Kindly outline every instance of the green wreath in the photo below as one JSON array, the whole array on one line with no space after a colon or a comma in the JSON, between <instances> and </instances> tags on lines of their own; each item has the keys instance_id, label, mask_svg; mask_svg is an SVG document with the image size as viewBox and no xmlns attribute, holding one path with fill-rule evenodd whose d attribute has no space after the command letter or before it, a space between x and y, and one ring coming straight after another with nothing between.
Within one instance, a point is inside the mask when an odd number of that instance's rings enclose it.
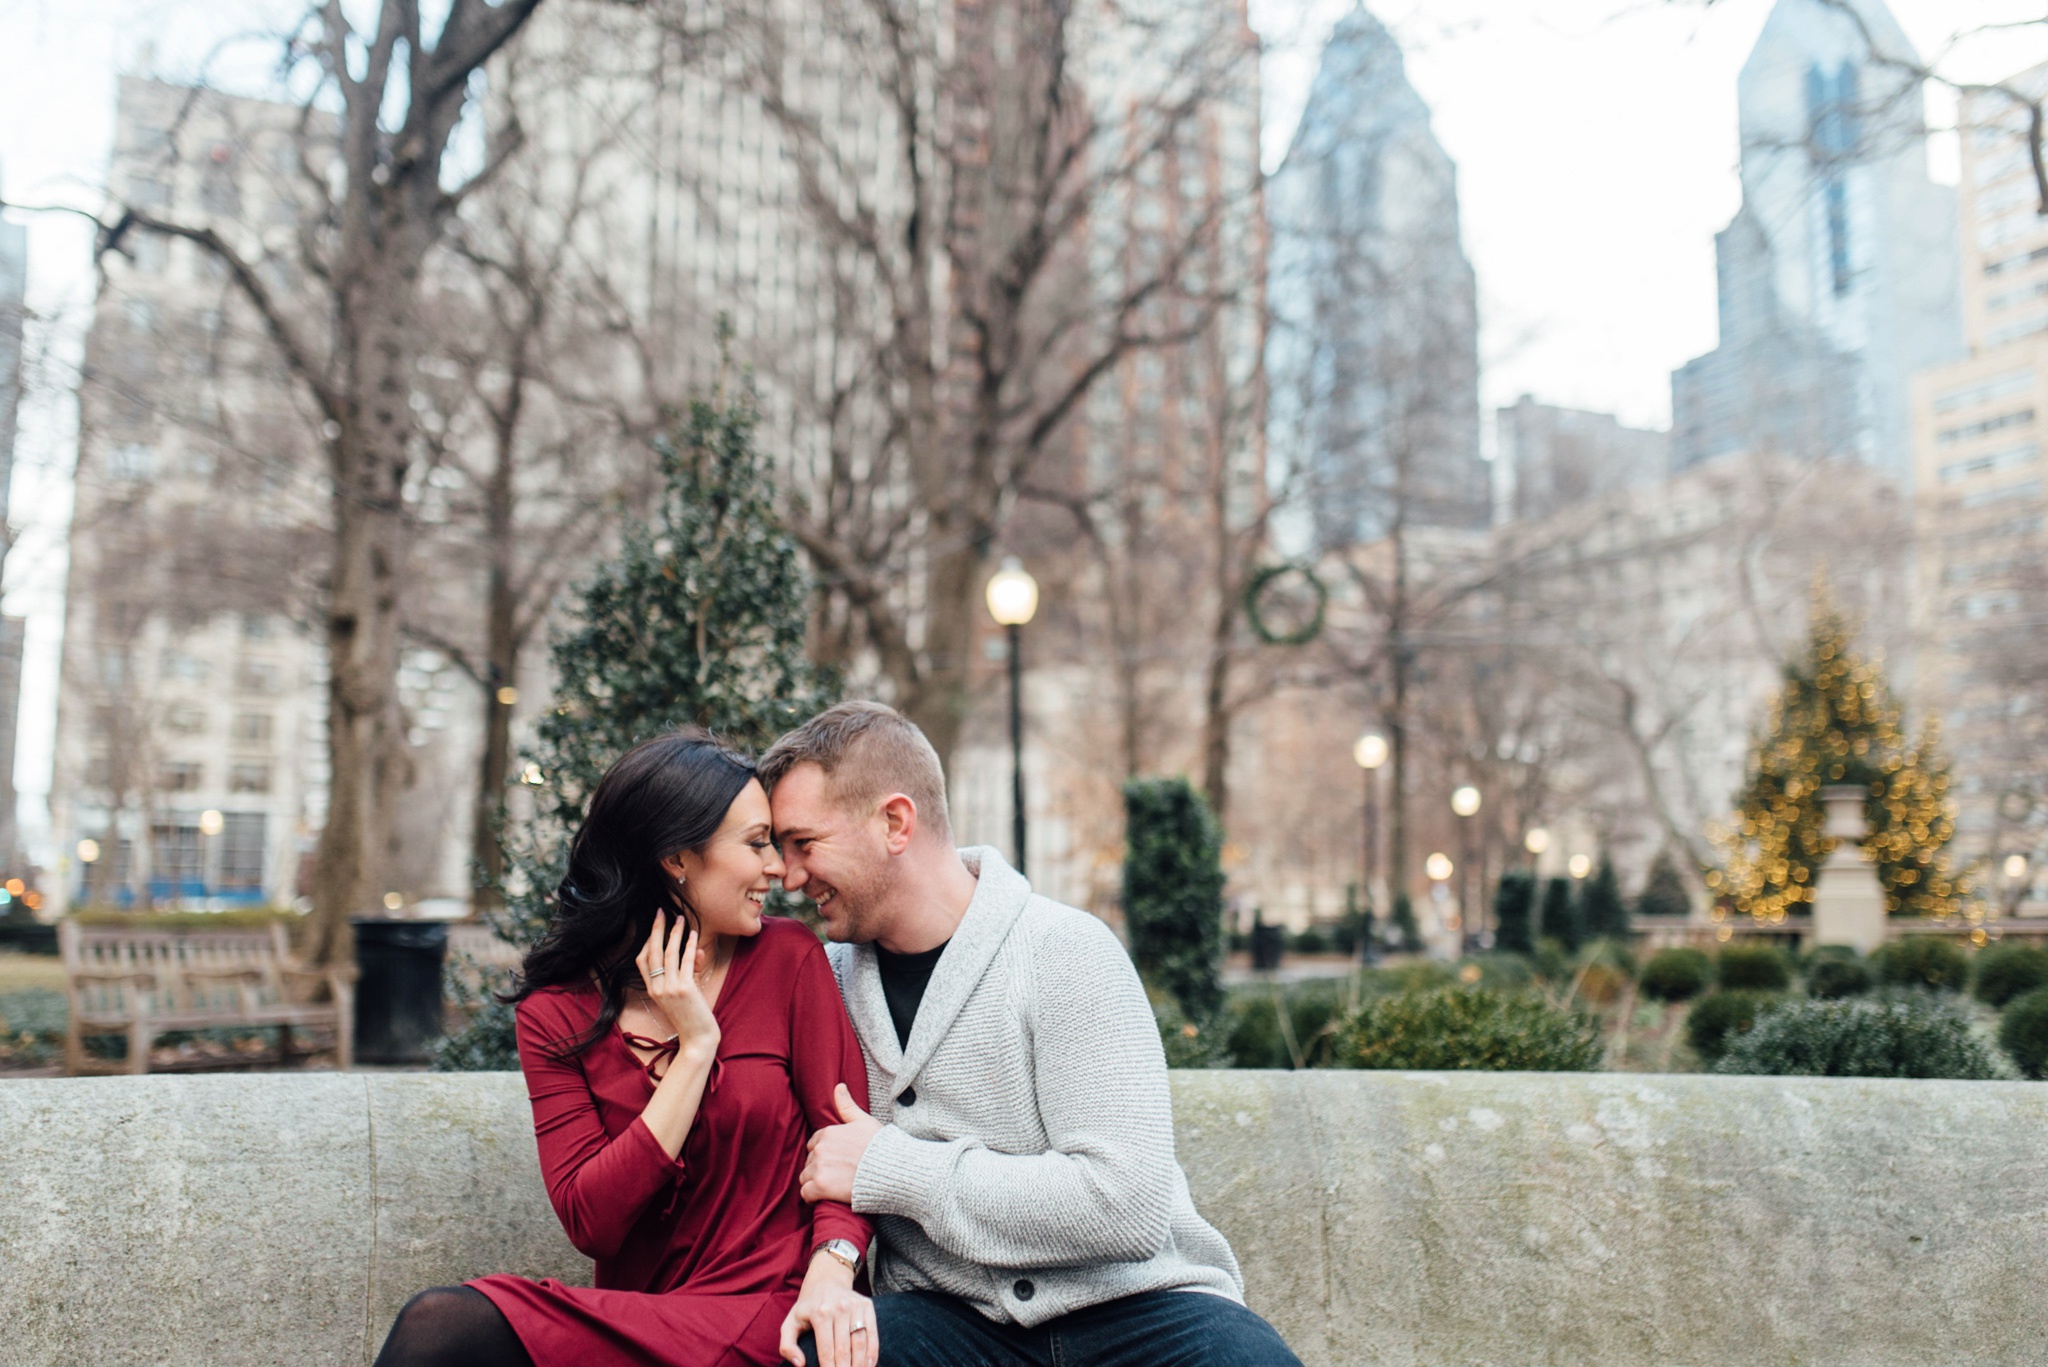
<instances>
[{"instance_id":1,"label":"green wreath","mask_svg":"<svg viewBox=\"0 0 2048 1367\"><path fill-rule=\"evenodd\" d=\"M1324 625L1329 599L1328 589L1309 566L1298 564L1282 564L1263 568L1251 576L1244 591L1244 610L1252 631L1266 644L1286 646L1305 645L1319 635ZM1272 584L1290 575L1300 575L1313 594L1314 606L1306 622L1291 632L1276 632L1268 626L1262 614L1261 599Z\"/></svg>"}]
</instances>

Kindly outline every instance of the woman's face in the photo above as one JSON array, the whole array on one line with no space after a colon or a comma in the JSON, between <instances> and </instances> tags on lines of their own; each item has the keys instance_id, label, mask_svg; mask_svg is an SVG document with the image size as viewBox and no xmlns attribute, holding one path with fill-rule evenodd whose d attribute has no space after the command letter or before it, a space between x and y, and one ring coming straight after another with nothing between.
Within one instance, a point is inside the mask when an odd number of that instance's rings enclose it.
<instances>
[{"instance_id":1,"label":"woman's face","mask_svg":"<svg viewBox=\"0 0 2048 1367\"><path fill-rule=\"evenodd\" d=\"M672 875L681 874L685 880L682 891L699 918L707 941L710 935L751 936L760 932L764 900L774 881L781 878L785 868L771 838L770 805L760 782L751 779L733 801L721 825L701 851L686 851L662 861Z\"/></svg>"}]
</instances>

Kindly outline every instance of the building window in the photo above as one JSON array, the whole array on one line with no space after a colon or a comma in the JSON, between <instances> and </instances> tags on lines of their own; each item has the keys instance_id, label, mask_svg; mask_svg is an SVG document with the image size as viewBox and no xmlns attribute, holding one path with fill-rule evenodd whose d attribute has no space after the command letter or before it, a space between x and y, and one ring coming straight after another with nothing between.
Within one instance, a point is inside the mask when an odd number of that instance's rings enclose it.
<instances>
[{"instance_id":1,"label":"building window","mask_svg":"<svg viewBox=\"0 0 2048 1367\"><path fill-rule=\"evenodd\" d=\"M218 884L224 889L242 890L259 889L263 883L266 825L266 816L261 813L230 813L225 815L219 847L218 868Z\"/></svg>"},{"instance_id":2,"label":"building window","mask_svg":"<svg viewBox=\"0 0 2048 1367\"><path fill-rule=\"evenodd\" d=\"M1849 233L1847 171L1854 158L1860 137L1857 115L1858 82L1855 67L1844 61L1832 75L1817 65L1809 68L1806 77L1810 145L1825 210L1833 291L1838 297L1849 293L1853 278Z\"/></svg>"},{"instance_id":3,"label":"building window","mask_svg":"<svg viewBox=\"0 0 2048 1367\"><path fill-rule=\"evenodd\" d=\"M204 709L189 705L178 705L169 709L166 715L167 729L180 734L198 734L206 729L207 715Z\"/></svg>"},{"instance_id":4,"label":"building window","mask_svg":"<svg viewBox=\"0 0 2048 1367\"><path fill-rule=\"evenodd\" d=\"M1979 421L1941 430L1937 434L1937 442L1942 445L1951 445L2012 428L2032 425L2036 415L2034 408L2027 408L2009 412Z\"/></svg>"},{"instance_id":5,"label":"building window","mask_svg":"<svg viewBox=\"0 0 2048 1367\"><path fill-rule=\"evenodd\" d=\"M111 786L112 778L111 756L103 753L90 756L87 763L85 777L87 786L99 789L106 789Z\"/></svg>"},{"instance_id":6,"label":"building window","mask_svg":"<svg viewBox=\"0 0 2048 1367\"><path fill-rule=\"evenodd\" d=\"M207 663L204 659L183 651L169 648L161 657L160 674L163 678L194 682L203 681L209 672Z\"/></svg>"},{"instance_id":7,"label":"building window","mask_svg":"<svg viewBox=\"0 0 2048 1367\"><path fill-rule=\"evenodd\" d=\"M244 794L265 794L271 791L272 766L267 763L236 763L230 767L228 788L231 793Z\"/></svg>"},{"instance_id":8,"label":"building window","mask_svg":"<svg viewBox=\"0 0 2048 1367\"><path fill-rule=\"evenodd\" d=\"M237 673L237 687L242 692L261 695L274 695L280 691L281 674L278 666L272 662L245 660L240 663Z\"/></svg>"},{"instance_id":9,"label":"building window","mask_svg":"<svg viewBox=\"0 0 2048 1367\"><path fill-rule=\"evenodd\" d=\"M203 784L203 765L194 761L171 761L160 765L158 773L158 791L169 793L197 791Z\"/></svg>"},{"instance_id":10,"label":"building window","mask_svg":"<svg viewBox=\"0 0 2048 1367\"><path fill-rule=\"evenodd\" d=\"M152 827L152 882L160 887L169 883L172 894L203 889L203 849L201 833L196 825L178 824L160 824Z\"/></svg>"},{"instance_id":11,"label":"building window","mask_svg":"<svg viewBox=\"0 0 2048 1367\"><path fill-rule=\"evenodd\" d=\"M169 244L166 238L154 232L137 230L127 234L125 240L132 263L137 271L153 275L162 274L168 265L169 255Z\"/></svg>"},{"instance_id":12,"label":"building window","mask_svg":"<svg viewBox=\"0 0 2048 1367\"><path fill-rule=\"evenodd\" d=\"M232 725L231 734L234 741L241 745L269 745L274 733L274 718L268 713L243 712L235 716Z\"/></svg>"},{"instance_id":13,"label":"building window","mask_svg":"<svg viewBox=\"0 0 2048 1367\"><path fill-rule=\"evenodd\" d=\"M167 181L154 177L135 177L129 183L129 201L134 207L145 210L167 208L171 202L171 187Z\"/></svg>"},{"instance_id":14,"label":"building window","mask_svg":"<svg viewBox=\"0 0 2048 1367\"><path fill-rule=\"evenodd\" d=\"M245 640L269 640L273 634L272 620L268 615L259 613L244 613L241 619L241 633Z\"/></svg>"},{"instance_id":15,"label":"building window","mask_svg":"<svg viewBox=\"0 0 2048 1367\"><path fill-rule=\"evenodd\" d=\"M234 216L240 213L241 199L237 177L234 148L226 142L218 142L209 151L209 162L201 178L200 197L202 207L211 214Z\"/></svg>"},{"instance_id":16,"label":"building window","mask_svg":"<svg viewBox=\"0 0 2048 1367\"><path fill-rule=\"evenodd\" d=\"M108 465L109 474L113 479L126 482L146 482L153 476L155 465L155 453L152 447L143 443L121 443L111 450Z\"/></svg>"}]
</instances>

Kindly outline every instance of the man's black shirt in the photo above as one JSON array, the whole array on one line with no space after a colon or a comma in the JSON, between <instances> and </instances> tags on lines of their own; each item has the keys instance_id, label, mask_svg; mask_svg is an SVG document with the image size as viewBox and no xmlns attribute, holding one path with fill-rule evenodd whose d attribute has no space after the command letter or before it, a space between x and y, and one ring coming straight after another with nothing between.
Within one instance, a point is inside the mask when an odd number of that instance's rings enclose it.
<instances>
[{"instance_id":1,"label":"man's black shirt","mask_svg":"<svg viewBox=\"0 0 2048 1367\"><path fill-rule=\"evenodd\" d=\"M875 946L879 972L889 1012L901 1046L906 1046L922 999L933 971L947 944L943 943L931 950L906 954L897 954Z\"/></svg>"}]
</instances>

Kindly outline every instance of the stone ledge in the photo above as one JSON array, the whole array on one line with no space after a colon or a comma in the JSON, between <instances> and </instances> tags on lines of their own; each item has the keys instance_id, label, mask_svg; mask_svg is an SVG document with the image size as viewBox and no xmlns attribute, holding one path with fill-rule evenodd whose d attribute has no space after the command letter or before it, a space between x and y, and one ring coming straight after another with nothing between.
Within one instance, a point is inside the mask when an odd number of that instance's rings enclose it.
<instances>
[{"instance_id":1,"label":"stone ledge","mask_svg":"<svg viewBox=\"0 0 2048 1367\"><path fill-rule=\"evenodd\" d=\"M1174 1075L1180 1147L1198 1205L1230 1238L1244 1265L1253 1305L1277 1324L1307 1364L1434 1365L1840 1364L1844 1367L1999 1364L2048 1361L2036 1282L2048 1261L2048 1088L2027 1084L1676 1076L1217 1072ZM9 1305L0 1362L32 1367L366 1363L410 1292L494 1270L585 1279L589 1267L563 1240L540 1186L522 1083L516 1075L279 1074L26 1081L0 1085L0 1236Z\"/></svg>"}]
</instances>

